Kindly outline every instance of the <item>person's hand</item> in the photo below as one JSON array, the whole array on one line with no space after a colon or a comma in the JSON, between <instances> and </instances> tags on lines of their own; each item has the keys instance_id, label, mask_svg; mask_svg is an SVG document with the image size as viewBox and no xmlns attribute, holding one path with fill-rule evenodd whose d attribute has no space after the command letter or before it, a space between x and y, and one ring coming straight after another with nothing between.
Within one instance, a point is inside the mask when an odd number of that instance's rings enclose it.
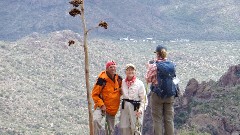
<instances>
[{"instance_id":1,"label":"person's hand","mask_svg":"<svg viewBox=\"0 0 240 135\"><path fill-rule=\"evenodd\" d=\"M150 61L147 62L149 63L146 63L146 68L148 69L155 61L154 60L150 60Z\"/></svg>"},{"instance_id":2,"label":"person's hand","mask_svg":"<svg viewBox=\"0 0 240 135\"><path fill-rule=\"evenodd\" d=\"M119 87L120 95L123 95L123 92L121 87L120 89Z\"/></svg>"},{"instance_id":3,"label":"person's hand","mask_svg":"<svg viewBox=\"0 0 240 135\"><path fill-rule=\"evenodd\" d=\"M137 117L139 117L143 114L142 113L141 111L137 111L136 114Z\"/></svg>"},{"instance_id":4,"label":"person's hand","mask_svg":"<svg viewBox=\"0 0 240 135\"><path fill-rule=\"evenodd\" d=\"M101 112L102 116L104 116L106 115L106 107L107 106L103 105L100 107L102 114Z\"/></svg>"},{"instance_id":5,"label":"person's hand","mask_svg":"<svg viewBox=\"0 0 240 135\"><path fill-rule=\"evenodd\" d=\"M154 62L154 60L152 60L148 61L149 64L153 64Z\"/></svg>"},{"instance_id":6,"label":"person's hand","mask_svg":"<svg viewBox=\"0 0 240 135\"><path fill-rule=\"evenodd\" d=\"M106 107L107 106L103 105L99 108L103 111L106 111Z\"/></svg>"}]
</instances>

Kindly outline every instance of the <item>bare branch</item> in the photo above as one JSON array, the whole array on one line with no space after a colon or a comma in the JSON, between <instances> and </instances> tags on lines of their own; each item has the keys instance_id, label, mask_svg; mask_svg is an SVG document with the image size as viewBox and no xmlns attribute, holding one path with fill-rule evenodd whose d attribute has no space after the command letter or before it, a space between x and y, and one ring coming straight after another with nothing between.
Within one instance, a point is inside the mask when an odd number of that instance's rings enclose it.
<instances>
[{"instance_id":1,"label":"bare branch","mask_svg":"<svg viewBox=\"0 0 240 135\"><path fill-rule=\"evenodd\" d=\"M86 33L87 33L92 30L99 28L99 26L98 26L91 28L86 31Z\"/></svg>"}]
</instances>

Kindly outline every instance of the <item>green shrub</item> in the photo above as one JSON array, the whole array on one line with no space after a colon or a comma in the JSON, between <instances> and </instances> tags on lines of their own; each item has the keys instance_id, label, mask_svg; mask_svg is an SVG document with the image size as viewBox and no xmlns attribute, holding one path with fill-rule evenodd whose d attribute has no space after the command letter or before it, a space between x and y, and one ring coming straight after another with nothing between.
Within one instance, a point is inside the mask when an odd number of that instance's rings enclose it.
<instances>
[{"instance_id":1,"label":"green shrub","mask_svg":"<svg viewBox=\"0 0 240 135\"><path fill-rule=\"evenodd\" d=\"M190 130L180 130L179 135L211 135L208 133L202 133L194 129Z\"/></svg>"}]
</instances>

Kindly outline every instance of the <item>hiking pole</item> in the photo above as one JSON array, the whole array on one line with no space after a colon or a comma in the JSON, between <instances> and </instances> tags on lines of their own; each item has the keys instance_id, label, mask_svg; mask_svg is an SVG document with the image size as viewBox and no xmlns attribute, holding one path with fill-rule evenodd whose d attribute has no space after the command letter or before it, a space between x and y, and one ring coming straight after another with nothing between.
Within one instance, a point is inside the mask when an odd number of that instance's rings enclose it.
<instances>
[{"instance_id":1,"label":"hiking pole","mask_svg":"<svg viewBox=\"0 0 240 135\"><path fill-rule=\"evenodd\" d=\"M102 110L101 109L102 113L102 118L106 117L105 118L105 128L106 132L105 130L106 135L110 135L110 131L109 124L107 120L107 116L106 111Z\"/></svg>"},{"instance_id":2,"label":"hiking pole","mask_svg":"<svg viewBox=\"0 0 240 135\"><path fill-rule=\"evenodd\" d=\"M110 135L110 130L108 121L106 120L105 124L106 130L106 135Z\"/></svg>"},{"instance_id":3,"label":"hiking pole","mask_svg":"<svg viewBox=\"0 0 240 135\"><path fill-rule=\"evenodd\" d=\"M106 135L111 135L111 130L110 132L111 128L110 130L109 120L108 122L106 111L105 113L105 123L106 131Z\"/></svg>"},{"instance_id":4,"label":"hiking pole","mask_svg":"<svg viewBox=\"0 0 240 135\"><path fill-rule=\"evenodd\" d=\"M134 135L142 135L143 129L143 123L140 123L139 120L138 115L136 119L135 130ZM142 115L142 119L143 117L142 121L144 121L144 115L146 103L148 90L148 84L147 82L147 86L145 90L146 92L144 96L144 105ZM138 107L137 112L139 112L139 108Z\"/></svg>"},{"instance_id":5,"label":"hiking pole","mask_svg":"<svg viewBox=\"0 0 240 135\"><path fill-rule=\"evenodd\" d=\"M139 121L138 115L137 117L136 115L136 119L135 126L134 135L142 135L142 133L141 130L142 132L141 123ZM137 110L138 113L139 109L139 107Z\"/></svg>"},{"instance_id":6,"label":"hiking pole","mask_svg":"<svg viewBox=\"0 0 240 135\"><path fill-rule=\"evenodd\" d=\"M148 82L146 83L147 85L145 90L146 92L146 94L144 98L144 108L142 113L143 117L143 123L144 121L144 116L145 108L145 104L147 99L148 89L149 85L148 87ZM141 133L143 133L143 129L142 127L141 129ZM143 125L141 126L143 127Z\"/></svg>"}]
</instances>

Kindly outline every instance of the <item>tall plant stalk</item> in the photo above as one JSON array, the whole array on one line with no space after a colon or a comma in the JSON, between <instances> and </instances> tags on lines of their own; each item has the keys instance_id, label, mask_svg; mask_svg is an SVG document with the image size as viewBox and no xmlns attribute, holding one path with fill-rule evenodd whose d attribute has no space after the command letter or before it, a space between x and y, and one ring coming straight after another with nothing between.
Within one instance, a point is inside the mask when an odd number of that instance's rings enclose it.
<instances>
[{"instance_id":1,"label":"tall plant stalk","mask_svg":"<svg viewBox=\"0 0 240 135\"><path fill-rule=\"evenodd\" d=\"M84 0L73 0L69 2L69 3L73 5L74 8L69 12L70 15L74 17L77 15L80 15L80 18L82 22L83 32L84 32L83 37L83 43L85 58L85 78L87 94L88 107L89 119L89 123L90 135L92 135L94 134L93 117L92 106L90 90L89 75L89 62L88 47L87 40L88 36L88 32L93 29L87 29L87 27L85 19L84 4ZM106 22L102 21L98 24L99 25L93 28L104 27L106 30L108 25ZM75 42L71 40L70 42L69 40L69 47L72 44L76 43Z\"/></svg>"},{"instance_id":2,"label":"tall plant stalk","mask_svg":"<svg viewBox=\"0 0 240 135\"><path fill-rule=\"evenodd\" d=\"M89 123L90 135L93 135L94 131L93 124L93 118L92 105L90 91L89 74L89 60L88 47L87 40L88 34L86 24L84 13L84 0L83 0L81 6L82 4L81 9L81 15L82 25L84 33L84 38L83 42L85 55L85 78L87 94L88 107L89 119Z\"/></svg>"}]
</instances>

